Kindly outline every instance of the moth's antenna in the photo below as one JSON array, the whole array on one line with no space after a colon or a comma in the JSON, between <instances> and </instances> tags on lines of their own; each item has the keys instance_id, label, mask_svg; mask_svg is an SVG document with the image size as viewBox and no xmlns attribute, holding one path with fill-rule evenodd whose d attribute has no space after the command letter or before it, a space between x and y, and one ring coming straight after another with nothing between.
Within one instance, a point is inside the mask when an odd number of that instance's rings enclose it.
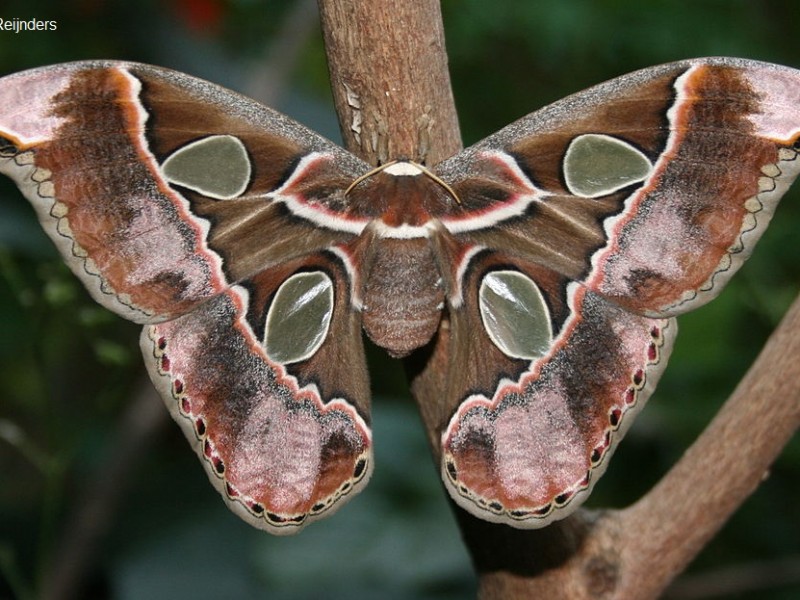
<instances>
[{"instance_id":1,"label":"moth's antenna","mask_svg":"<svg viewBox=\"0 0 800 600\"><path fill-rule=\"evenodd\" d=\"M424 166L413 161L405 161L393 160L376 167L355 179L348 187L345 191L345 196L349 194L357 185L376 174L381 172L392 166L401 162L409 164L416 168L422 173L439 185L452 197L457 204L461 204L460 198L451 186Z\"/></svg>"},{"instance_id":2,"label":"moth's antenna","mask_svg":"<svg viewBox=\"0 0 800 600\"><path fill-rule=\"evenodd\" d=\"M351 190L363 181L377 174L385 169L390 166L395 164L400 161L393 160L378 166L370 170L366 173L360 176L353 181L348 187L345 191L345 196L347 196Z\"/></svg>"},{"instance_id":3,"label":"moth's antenna","mask_svg":"<svg viewBox=\"0 0 800 600\"><path fill-rule=\"evenodd\" d=\"M456 203L460 205L461 203L460 199L453 188L443 180L428 169L424 166L420 164L412 162L412 164L418 168L428 177L439 185L446 190L449 195L453 198Z\"/></svg>"}]
</instances>

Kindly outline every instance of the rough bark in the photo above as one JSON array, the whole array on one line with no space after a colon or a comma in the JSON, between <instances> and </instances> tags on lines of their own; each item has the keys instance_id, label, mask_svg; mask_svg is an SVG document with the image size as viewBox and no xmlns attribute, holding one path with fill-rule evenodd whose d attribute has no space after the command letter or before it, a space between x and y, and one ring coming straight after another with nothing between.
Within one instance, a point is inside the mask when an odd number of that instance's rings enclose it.
<instances>
[{"instance_id":1,"label":"rough bark","mask_svg":"<svg viewBox=\"0 0 800 600\"><path fill-rule=\"evenodd\" d=\"M448 72L440 7L437 0L398 1L394 0L320 0L319 4L335 104L346 147L372 164L379 164L393 158L405 158L433 164L459 151L461 143Z\"/></svg>"},{"instance_id":2,"label":"rough bark","mask_svg":"<svg viewBox=\"0 0 800 600\"><path fill-rule=\"evenodd\" d=\"M689 563L743 501L757 488L772 462L800 424L800 305L797 301L728 402L685 455L653 489L635 504L625 510L593 513L584 510L543 530L520 531L504 526L485 523L455 508L461 530L480 578L479 596L484 599L561 598L609 598L629 600L655 597ZM336 106L347 147L374 164L393 158L426 158L429 165L456 152L461 146L449 79L439 7L435 0L319 0ZM426 386L412 385L436 455L433 409L437 398L420 396L419 389L443 389L448 337L446 321L436 341L425 351L412 358L411 369L419 382L424 377Z\"/></svg>"}]
</instances>

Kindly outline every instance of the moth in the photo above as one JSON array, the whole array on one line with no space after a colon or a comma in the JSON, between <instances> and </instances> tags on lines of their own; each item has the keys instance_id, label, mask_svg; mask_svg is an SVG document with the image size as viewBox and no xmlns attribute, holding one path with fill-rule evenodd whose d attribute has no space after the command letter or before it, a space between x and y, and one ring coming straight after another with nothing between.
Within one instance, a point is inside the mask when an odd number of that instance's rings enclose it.
<instances>
[{"instance_id":1,"label":"moth","mask_svg":"<svg viewBox=\"0 0 800 600\"><path fill-rule=\"evenodd\" d=\"M66 261L100 305L144 326L140 345L152 380L228 506L248 523L276 534L292 533L336 509L365 485L373 469L369 385L361 331L396 358L428 345L440 327L449 327L444 391L437 395L442 479L456 503L479 518L520 528L537 528L568 515L583 502L664 369L677 331L675 317L712 299L749 256L799 167L800 71L741 59L711 58L671 63L623 76L536 111L436 166L401 160L374 167L271 109L203 80L152 66L112 61L79 62L36 69L0 78L0 170L15 180Z\"/></svg>"}]
</instances>

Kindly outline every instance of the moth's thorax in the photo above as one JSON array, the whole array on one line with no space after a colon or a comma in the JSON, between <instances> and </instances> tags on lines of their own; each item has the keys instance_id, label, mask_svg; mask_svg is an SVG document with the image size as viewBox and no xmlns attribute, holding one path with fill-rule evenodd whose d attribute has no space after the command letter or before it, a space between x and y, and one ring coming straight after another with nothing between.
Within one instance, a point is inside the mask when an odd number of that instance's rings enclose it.
<instances>
[{"instance_id":1,"label":"moth's thorax","mask_svg":"<svg viewBox=\"0 0 800 600\"><path fill-rule=\"evenodd\" d=\"M448 213L455 201L443 187L412 162L397 162L374 174L351 190L348 198L350 205L355 211L370 215L376 220L381 237L405 238L422 237L428 235L424 227L436 216Z\"/></svg>"}]
</instances>

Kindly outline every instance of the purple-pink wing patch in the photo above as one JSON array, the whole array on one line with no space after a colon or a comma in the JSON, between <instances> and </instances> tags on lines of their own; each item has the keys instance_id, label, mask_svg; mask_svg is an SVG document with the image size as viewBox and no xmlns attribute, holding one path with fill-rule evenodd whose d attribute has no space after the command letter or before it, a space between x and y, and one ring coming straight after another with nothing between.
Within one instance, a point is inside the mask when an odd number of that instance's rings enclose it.
<instances>
[{"instance_id":1,"label":"purple-pink wing patch","mask_svg":"<svg viewBox=\"0 0 800 600\"><path fill-rule=\"evenodd\" d=\"M568 293L568 318L544 355L535 359L517 379L500 381L493 395L472 394L463 400L442 434L442 475L456 503L473 512L479 508L483 519L523 527L539 527L557 515L559 519L577 508L605 469L616 444L651 393L665 367L677 328L673 319L654 319L632 314L578 284L571 284Z\"/></svg>"},{"instance_id":2,"label":"purple-pink wing patch","mask_svg":"<svg viewBox=\"0 0 800 600\"><path fill-rule=\"evenodd\" d=\"M204 462L211 481L219 489L234 512L274 533L291 533L328 510L367 481L371 468L371 436L369 427L352 405L343 399L323 399L314 384L303 385L284 366L271 360L245 317L248 311L248 293L237 285L187 315L164 323L144 327L141 342L151 376L172 412Z\"/></svg>"}]
</instances>

